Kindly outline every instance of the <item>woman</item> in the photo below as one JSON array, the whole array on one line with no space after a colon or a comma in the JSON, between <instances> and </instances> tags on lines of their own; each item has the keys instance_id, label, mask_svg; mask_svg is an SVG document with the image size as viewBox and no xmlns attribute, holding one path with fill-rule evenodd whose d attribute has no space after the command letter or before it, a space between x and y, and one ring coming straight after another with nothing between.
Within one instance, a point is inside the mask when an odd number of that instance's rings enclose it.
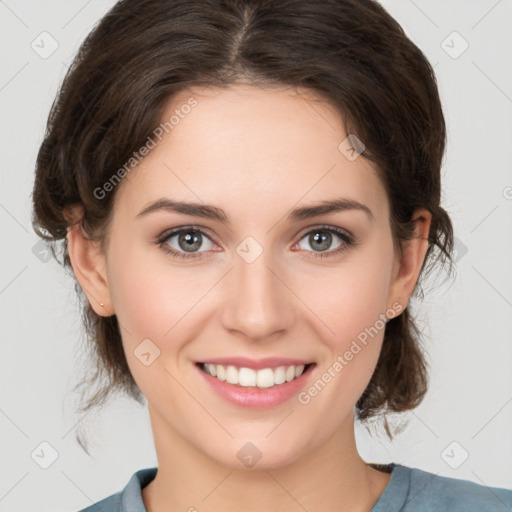
<instances>
[{"instance_id":1,"label":"woman","mask_svg":"<svg viewBox=\"0 0 512 512\"><path fill-rule=\"evenodd\" d=\"M365 462L357 451L353 424L382 414L388 436L392 437L384 413L411 410L419 404L427 391L427 374L418 331L407 305L422 275L438 262L450 264L454 230L441 202L440 172L446 133L434 72L424 56L380 5L372 0L279 1L233 0L187 1L127 0L118 3L85 40L59 92L38 157L34 195L34 226L43 237L64 243L64 264L72 270L86 299L83 317L98 358L97 381L106 384L84 407L84 411L102 403L112 390L122 390L148 406L159 466L136 471L124 490L84 509L129 512L176 510L442 511L503 511L512 507L512 491L443 477L397 464L380 465Z\"/></svg>"}]
</instances>

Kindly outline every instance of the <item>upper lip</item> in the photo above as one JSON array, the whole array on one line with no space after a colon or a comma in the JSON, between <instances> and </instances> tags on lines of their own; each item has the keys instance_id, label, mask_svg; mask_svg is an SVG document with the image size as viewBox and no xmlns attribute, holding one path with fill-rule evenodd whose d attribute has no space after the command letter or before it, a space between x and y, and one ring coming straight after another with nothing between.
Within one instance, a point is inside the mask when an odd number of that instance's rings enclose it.
<instances>
[{"instance_id":1,"label":"upper lip","mask_svg":"<svg viewBox=\"0 0 512 512\"><path fill-rule=\"evenodd\" d=\"M291 358L277 357L271 357L259 359L255 359L246 357L231 357L227 358L212 358L200 362L207 364L215 364L227 366L231 365L240 368L244 367L253 369L276 368L282 366L293 366L306 365L314 362L310 360L303 360Z\"/></svg>"}]
</instances>

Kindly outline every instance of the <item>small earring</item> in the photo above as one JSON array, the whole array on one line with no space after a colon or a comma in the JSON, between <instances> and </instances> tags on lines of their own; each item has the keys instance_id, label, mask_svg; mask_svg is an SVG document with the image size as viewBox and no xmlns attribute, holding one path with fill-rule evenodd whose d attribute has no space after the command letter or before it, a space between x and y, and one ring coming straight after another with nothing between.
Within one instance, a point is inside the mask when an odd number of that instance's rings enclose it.
<instances>
[{"instance_id":1,"label":"small earring","mask_svg":"<svg viewBox=\"0 0 512 512\"><path fill-rule=\"evenodd\" d=\"M102 303L100 303L100 306L102 307L105 305Z\"/></svg>"}]
</instances>

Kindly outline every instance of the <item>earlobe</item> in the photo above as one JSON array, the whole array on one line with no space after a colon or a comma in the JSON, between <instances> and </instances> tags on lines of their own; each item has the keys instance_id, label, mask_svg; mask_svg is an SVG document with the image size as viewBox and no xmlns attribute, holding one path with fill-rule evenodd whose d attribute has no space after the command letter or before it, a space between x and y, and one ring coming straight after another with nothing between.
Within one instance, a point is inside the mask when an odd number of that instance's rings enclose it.
<instances>
[{"instance_id":1,"label":"earlobe","mask_svg":"<svg viewBox=\"0 0 512 512\"><path fill-rule=\"evenodd\" d=\"M105 257L100 248L99 243L86 237L82 230L79 222L77 222L68 228L67 241L69 255L73 271L81 287L88 299L94 311L101 316L110 316L114 314L111 302L110 293L106 271L106 264Z\"/></svg>"},{"instance_id":2,"label":"earlobe","mask_svg":"<svg viewBox=\"0 0 512 512\"><path fill-rule=\"evenodd\" d=\"M389 296L393 298L401 304L402 310L406 308L415 287L425 258L429 243L428 239L432 216L430 212L423 208L415 210L413 217L414 227L414 236L409 240L402 243L403 252L401 257L397 262L395 268Z\"/></svg>"}]
</instances>

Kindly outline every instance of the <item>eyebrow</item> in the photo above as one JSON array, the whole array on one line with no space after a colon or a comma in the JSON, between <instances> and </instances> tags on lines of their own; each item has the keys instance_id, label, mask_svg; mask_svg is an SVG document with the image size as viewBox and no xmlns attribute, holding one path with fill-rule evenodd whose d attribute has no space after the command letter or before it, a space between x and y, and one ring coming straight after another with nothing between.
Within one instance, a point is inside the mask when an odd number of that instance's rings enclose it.
<instances>
[{"instance_id":1,"label":"eyebrow","mask_svg":"<svg viewBox=\"0 0 512 512\"><path fill-rule=\"evenodd\" d=\"M225 224L229 224L229 219L224 210L211 205L197 203L178 201L167 198L161 198L146 206L137 214L136 218L143 217L153 212L160 211L166 211L204 218L219 221ZM299 207L293 210L287 215L287 219L293 221L297 221L337 212L353 210L364 212L372 222L375 218L373 213L369 207L355 200L344 198L337 198L337 199L321 201L313 205Z\"/></svg>"}]
</instances>

